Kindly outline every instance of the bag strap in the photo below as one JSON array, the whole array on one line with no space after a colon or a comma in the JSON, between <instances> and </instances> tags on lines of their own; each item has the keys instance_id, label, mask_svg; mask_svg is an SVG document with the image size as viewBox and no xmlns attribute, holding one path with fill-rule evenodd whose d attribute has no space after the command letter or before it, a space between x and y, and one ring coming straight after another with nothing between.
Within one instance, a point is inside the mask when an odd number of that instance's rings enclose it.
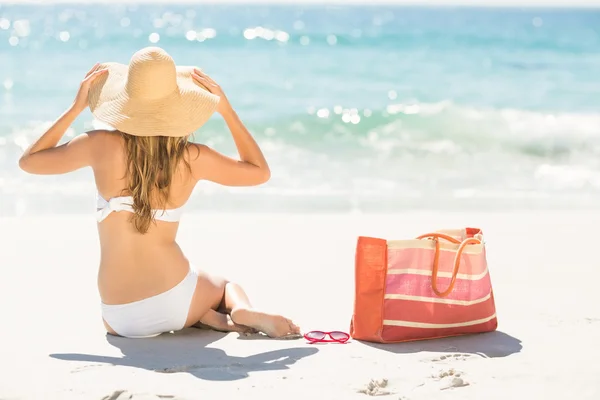
<instances>
[{"instance_id":1,"label":"bag strap","mask_svg":"<svg viewBox=\"0 0 600 400\"><path fill-rule=\"evenodd\" d=\"M461 242L460 240L448 235L440 233L427 233L416 238L419 239L423 239L427 238L435 241L435 253L433 265L432 280L432 288L435 294L441 297L446 297L451 293L454 287L460 266L461 258L463 252L467 245L472 244L481 244L481 240L474 238L468 238ZM440 292L437 287L437 280L439 265L440 246L439 239L444 239L454 244L460 244L455 257L453 271L451 281L446 291Z\"/></svg>"}]
</instances>

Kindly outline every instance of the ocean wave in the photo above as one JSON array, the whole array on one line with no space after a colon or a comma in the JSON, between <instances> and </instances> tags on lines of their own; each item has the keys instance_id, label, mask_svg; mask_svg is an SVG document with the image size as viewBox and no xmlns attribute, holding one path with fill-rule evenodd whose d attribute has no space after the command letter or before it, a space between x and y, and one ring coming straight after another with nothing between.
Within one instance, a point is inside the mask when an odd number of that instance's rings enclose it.
<instances>
[{"instance_id":1,"label":"ocean wave","mask_svg":"<svg viewBox=\"0 0 600 400\"><path fill-rule=\"evenodd\" d=\"M426 104L420 103L406 103L392 104L381 110L360 109L337 106L329 108L309 109L307 114L292 117L267 123L257 123L255 129L264 136L314 150L335 148L339 150L338 154L358 148L369 149L382 153L391 153L400 156L408 154L465 155L487 152L499 153L538 160L542 159L566 162L580 162L587 157L591 159L600 156L600 113L565 113L539 112L515 109L499 109L467 107L448 102Z\"/></svg>"},{"instance_id":2,"label":"ocean wave","mask_svg":"<svg viewBox=\"0 0 600 400\"><path fill-rule=\"evenodd\" d=\"M318 109L310 108L306 113L268 121L252 121L247 124L271 153L291 152L301 157L322 155L329 159L350 160L354 157L385 157L389 159L424 156L429 157L469 157L481 154L491 154L531 162L600 166L600 113L559 113L506 109L477 108L458 105L451 102L435 103L403 103L391 104L381 110L361 109L339 106ZM0 149L5 155L23 150L50 125L51 121L31 121L1 138ZM195 140L230 151L234 150L222 123L214 119L193 136ZM68 129L65 137L66 141L82 130L111 128L94 119Z\"/></svg>"},{"instance_id":3,"label":"ocean wave","mask_svg":"<svg viewBox=\"0 0 600 400\"><path fill-rule=\"evenodd\" d=\"M304 114L268 121L251 121L248 126L255 134L272 168L272 180L265 185L254 188L228 188L206 183L200 186L191 206L200 209L229 204L233 208L246 204L250 209L301 210L377 210L379 206L394 212L394 204L401 208L440 207L445 204L458 206L509 205L513 207L550 204L591 206L600 200L600 114L538 112L514 109L492 109L468 107L448 102L435 103L396 103L379 110L354 109L342 106L307 110ZM92 206L93 180L89 170L66 176L37 177L24 174L17 166L18 154L47 126L49 122L30 123L8 135L0 145L0 198L22 211L42 207L39 199L45 199L43 207L59 207L65 197L77 202L82 210ZM195 139L235 156L234 144L221 121L214 119L197 133ZM93 120L82 123L90 129L104 127Z\"/></svg>"}]
</instances>

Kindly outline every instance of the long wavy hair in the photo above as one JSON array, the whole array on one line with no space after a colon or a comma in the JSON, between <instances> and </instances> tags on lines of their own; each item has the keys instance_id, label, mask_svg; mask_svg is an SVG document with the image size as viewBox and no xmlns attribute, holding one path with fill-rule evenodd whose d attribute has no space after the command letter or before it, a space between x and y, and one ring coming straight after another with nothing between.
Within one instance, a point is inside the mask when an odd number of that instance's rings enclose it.
<instances>
[{"instance_id":1,"label":"long wavy hair","mask_svg":"<svg viewBox=\"0 0 600 400\"><path fill-rule=\"evenodd\" d=\"M184 156L187 149L188 136L182 137L164 137L160 136L146 137L123 134L127 158L127 186L125 190L133 199L133 209L132 222L138 232L145 234L155 219L152 210L157 209L165 210L168 202L173 175L177 172L182 160L185 167L190 171L190 165Z\"/></svg>"}]
</instances>

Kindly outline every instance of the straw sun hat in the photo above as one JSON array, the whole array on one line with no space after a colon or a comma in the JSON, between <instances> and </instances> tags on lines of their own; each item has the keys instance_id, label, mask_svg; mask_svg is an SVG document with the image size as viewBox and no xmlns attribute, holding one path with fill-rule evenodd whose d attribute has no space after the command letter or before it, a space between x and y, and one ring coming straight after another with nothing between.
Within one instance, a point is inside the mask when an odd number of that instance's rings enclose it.
<instances>
[{"instance_id":1,"label":"straw sun hat","mask_svg":"<svg viewBox=\"0 0 600 400\"><path fill-rule=\"evenodd\" d=\"M108 72L97 78L93 83L88 96L90 110L96 118L122 132L137 136L159 136L182 137L192 133L206 122L216 109L220 97L211 93L191 78L194 67L176 66L171 56L159 47L148 47L138 51L132 56L129 65L117 63L103 63L98 68L107 68Z\"/></svg>"}]
</instances>

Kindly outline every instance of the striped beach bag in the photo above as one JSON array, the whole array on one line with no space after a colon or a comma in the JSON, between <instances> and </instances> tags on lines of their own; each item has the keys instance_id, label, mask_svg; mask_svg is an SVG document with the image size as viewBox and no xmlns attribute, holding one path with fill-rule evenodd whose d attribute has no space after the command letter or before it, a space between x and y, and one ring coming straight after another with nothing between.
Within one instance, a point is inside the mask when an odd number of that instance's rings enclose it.
<instances>
[{"instance_id":1,"label":"striped beach bag","mask_svg":"<svg viewBox=\"0 0 600 400\"><path fill-rule=\"evenodd\" d=\"M491 282L486 260L485 243L480 229L468 228L456 230L445 230L422 235L412 240L387 240L369 237L358 237L355 264L355 301L350 334L354 339L382 343L388 343L437 338L492 331L497 328L496 312Z\"/></svg>"}]
</instances>

